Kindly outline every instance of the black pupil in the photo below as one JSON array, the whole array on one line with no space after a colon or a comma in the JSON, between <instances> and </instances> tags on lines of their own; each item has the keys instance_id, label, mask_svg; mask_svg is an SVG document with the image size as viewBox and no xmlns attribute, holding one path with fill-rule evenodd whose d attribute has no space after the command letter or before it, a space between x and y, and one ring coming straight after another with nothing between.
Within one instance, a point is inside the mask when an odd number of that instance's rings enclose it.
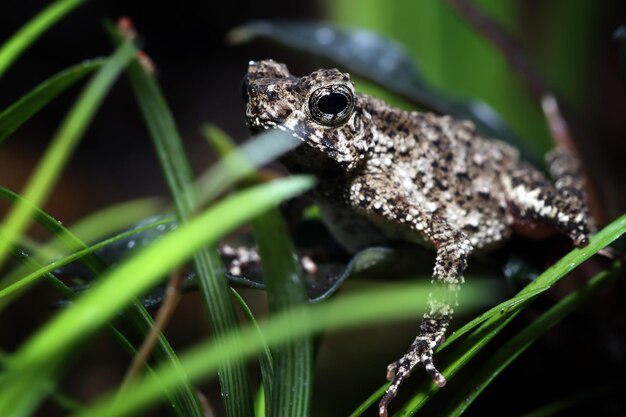
<instances>
[{"instance_id":1,"label":"black pupil","mask_svg":"<svg viewBox=\"0 0 626 417\"><path fill-rule=\"evenodd\" d=\"M334 92L323 96L318 100L317 104L318 108L322 113L336 115L340 113L347 108L348 104L349 104L348 99L345 95L341 93Z\"/></svg>"}]
</instances>

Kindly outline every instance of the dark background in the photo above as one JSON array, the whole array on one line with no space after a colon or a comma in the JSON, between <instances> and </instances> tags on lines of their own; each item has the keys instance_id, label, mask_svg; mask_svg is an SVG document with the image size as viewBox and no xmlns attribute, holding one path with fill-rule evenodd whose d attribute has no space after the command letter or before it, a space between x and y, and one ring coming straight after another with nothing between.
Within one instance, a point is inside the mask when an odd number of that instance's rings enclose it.
<instances>
[{"instance_id":1,"label":"dark background","mask_svg":"<svg viewBox=\"0 0 626 417\"><path fill-rule=\"evenodd\" d=\"M326 3L314 1L182 1L178 3L94 0L80 7L40 38L0 80L0 109L7 106L44 79L82 60L109 54L112 50L102 29L102 20L130 16L140 34L145 50L156 64L158 79L176 119L196 172L201 172L215 157L199 133L204 122L216 123L239 141L247 138L238 86L250 59L272 58L286 62L296 75L315 68L315 62L264 43L233 47L225 44L225 34L235 26L255 19L330 19ZM620 378L624 370L624 313L622 284L591 306L582 309L531 348L503 374L469 410L470 415L503 415L499 407L522 411L539 406L525 401L525 392L543 390L547 400L578 392L580 388ZM121 79L105 101L45 208L51 214L68 224L100 208L133 198L167 194L149 137L126 81ZM626 211L626 163L626 90L618 68L618 49L610 36L626 15L625 2L606 0L590 23L596 29L584 48L591 48L584 87L585 97L579 101L571 124L581 126L577 138L598 193L605 222ZM321 344L314 396L314 415L334 416L347 415L381 383L386 364L408 345L418 323L410 322L371 329L349 331L327 336ZM81 86L66 92L15 133L0 148L0 184L19 192ZM89 400L118 382L127 367L127 356L105 334L91 341L64 381L64 390L81 400ZM1 348L9 351L18 346L37 324L46 320L55 297L44 287L39 287L6 313L0 323ZM575 7L577 2L541 1L516 1L519 36L533 58L540 59L543 36L564 7ZM186 296L167 335L180 349L206 336L208 331L198 296ZM6 39L48 2L41 1L0 2L0 41ZM625 405L614 398L590 403L578 409L601 415L623 415ZM202 388L220 413L218 391L213 383ZM565 37L559 47L565 49L579 47L575 40ZM59 415L59 410L49 403L41 411L41 415ZM262 299L252 306L262 310ZM525 319L532 320L532 308ZM536 312L546 306L536 305Z\"/></svg>"}]
</instances>

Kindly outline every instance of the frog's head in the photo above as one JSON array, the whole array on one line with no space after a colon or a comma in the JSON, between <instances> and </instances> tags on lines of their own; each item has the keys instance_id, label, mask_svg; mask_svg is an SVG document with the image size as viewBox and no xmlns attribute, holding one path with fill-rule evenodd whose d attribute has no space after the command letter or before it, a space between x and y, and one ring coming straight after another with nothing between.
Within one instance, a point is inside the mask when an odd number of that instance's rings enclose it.
<instances>
[{"instance_id":1,"label":"frog's head","mask_svg":"<svg viewBox=\"0 0 626 417\"><path fill-rule=\"evenodd\" d=\"M366 145L366 137L369 131L358 105L359 99L354 90L354 86L348 75L335 69L322 69L302 78L292 76L285 65L270 60L250 62L248 71L243 82L243 95L246 102L246 117L248 125L252 131L277 128L290 133L303 142L304 146L300 146L292 157L308 165L307 160L319 160L322 155L341 165L344 170L353 169L363 158Z\"/></svg>"}]
</instances>

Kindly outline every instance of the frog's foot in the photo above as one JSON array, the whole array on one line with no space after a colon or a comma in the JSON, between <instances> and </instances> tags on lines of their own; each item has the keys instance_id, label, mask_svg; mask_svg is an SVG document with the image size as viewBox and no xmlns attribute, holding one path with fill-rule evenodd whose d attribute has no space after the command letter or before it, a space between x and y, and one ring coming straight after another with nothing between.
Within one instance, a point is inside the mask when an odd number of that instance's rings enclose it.
<instances>
[{"instance_id":1,"label":"frog's foot","mask_svg":"<svg viewBox=\"0 0 626 417\"><path fill-rule=\"evenodd\" d=\"M243 246L233 247L226 244L222 244L218 246L218 251L228 273L236 277L247 276L259 276L261 273L261 258L256 248ZM309 275L315 275L319 271L316 263L310 256L299 256L298 259L303 272Z\"/></svg>"},{"instance_id":2,"label":"frog's foot","mask_svg":"<svg viewBox=\"0 0 626 417\"><path fill-rule=\"evenodd\" d=\"M426 341L417 340L406 354L399 360L391 364L387 368L387 379L392 381L386 392L379 403L379 417L386 417L388 416L387 408L390 402L396 397L399 387L403 381L409 377L413 369L420 363L424 364L425 370L431 377L437 386L442 387L446 384L446 379L434 366L432 357L433 351Z\"/></svg>"},{"instance_id":3,"label":"frog's foot","mask_svg":"<svg viewBox=\"0 0 626 417\"><path fill-rule=\"evenodd\" d=\"M260 257L256 249L244 246L234 247L224 244L223 244L218 247L218 251L225 264L227 272L235 276L243 276L252 273L258 274L260 270Z\"/></svg>"}]
</instances>

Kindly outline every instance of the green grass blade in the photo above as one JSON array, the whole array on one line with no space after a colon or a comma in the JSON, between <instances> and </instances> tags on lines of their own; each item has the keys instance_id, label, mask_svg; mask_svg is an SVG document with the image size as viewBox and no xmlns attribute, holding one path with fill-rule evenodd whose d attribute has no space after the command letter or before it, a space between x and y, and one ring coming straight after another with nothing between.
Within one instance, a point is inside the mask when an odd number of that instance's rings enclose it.
<instances>
[{"instance_id":1,"label":"green grass blade","mask_svg":"<svg viewBox=\"0 0 626 417\"><path fill-rule=\"evenodd\" d=\"M27 23L16 33L0 47L0 78L11 65L37 38L58 21L86 0L58 0L50 5Z\"/></svg>"},{"instance_id":2,"label":"green grass blade","mask_svg":"<svg viewBox=\"0 0 626 417\"><path fill-rule=\"evenodd\" d=\"M604 228L593 237L587 247L573 250L561 259L513 297L488 310L462 327L450 336L447 341L439 347L438 352L448 347L479 325L460 345L455 348L452 361L442 366L444 376L449 380L455 375L525 307L533 300L548 289L568 273L602 249L610 244L626 232L626 215L623 215ZM426 403L429 399L440 390L429 380L425 378L423 383L419 384L415 395L408 400L394 415L403 417L415 415ZM369 397L366 403L372 404L383 395L385 384ZM365 409L363 403L350 417L360 416Z\"/></svg>"},{"instance_id":3,"label":"green grass blade","mask_svg":"<svg viewBox=\"0 0 626 417\"><path fill-rule=\"evenodd\" d=\"M276 314L285 310L287 318L289 311L300 305L306 305L308 300L302 279L301 272L294 253L294 249L277 209L273 209L255 219L253 226L262 264L268 298L270 313ZM312 341L308 338L298 338L276 348L273 352L274 368L268 413L269 417L308 417L310 413L313 384L313 350ZM285 324L295 328L301 324L295 319Z\"/></svg>"},{"instance_id":4,"label":"green grass blade","mask_svg":"<svg viewBox=\"0 0 626 417\"><path fill-rule=\"evenodd\" d=\"M197 209L198 196L191 168L185 154L181 139L172 115L162 94L155 80L136 59L128 68L128 76L156 149L159 161L169 187L180 223L185 225ZM237 327L238 323L230 297L227 278L216 249L209 246L194 254L193 262L211 327L216 336ZM245 367L243 363L233 363L224 366L220 374L220 383L227 417L253 417L253 402Z\"/></svg>"},{"instance_id":5,"label":"green grass blade","mask_svg":"<svg viewBox=\"0 0 626 417\"><path fill-rule=\"evenodd\" d=\"M272 354L267 343L263 344L261 353L259 357L260 368L262 376L263 385L262 389L263 393L262 395L269 397L271 389L274 372L274 367ZM239 305L249 325L253 327L258 333L259 336L262 340L263 336L260 327L251 310L245 301L235 289L231 288L231 293ZM255 403L256 410L255 415L258 417L259 413L258 408ZM265 408L265 400L264 403Z\"/></svg>"},{"instance_id":6,"label":"green grass blade","mask_svg":"<svg viewBox=\"0 0 626 417\"><path fill-rule=\"evenodd\" d=\"M295 251L277 209L273 209L254 220L253 226L258 247L267 291L270 313L274 314L304 304L308 301ZM263 385L267 394L266 411L269 417L285 416L289 417L306 416L310 414L312 390L313 350L311 339L302 338L275 349L273 357L273 373L262 372ZM222 157L226 175L235 176L248 171L249 175L245 179L247 184L257 183L260 179L253 170L254 164L262 165L261 158L268 158L268 154L273 157L290 149L298 143L294 139L279 132L269 132L259 136L247 144L245 151L235 152L235 145L227 135L213 127L204 128L204 133ZM257 147L261 147L263 152L254 152ZM289 323L295 327L299 323Z\"/></svg>"},{"instance_id":7,"label":"green grass blade","mask_svg":"<svg viewBox=\"0 0 626 417\"><path fill-rule=\"evenodd\" d=\"M89 248L75 235L64 227L47 213L35 207L34 211L35 219L47 229L55 235L58 242L63 243L70 252L83 249L66 260L81 259L92 272L97 277L106 270L106 266L92 251L103 245L100 245ZM49 272L54 268L65 262L60 261L43 268L32 256L24 254L19 251L14 256L23 262L24 270L36 270L28 276L15 275L21 279L16 282L16 286L27 284L31 277L41 274L68 299L74 299L74 293L62 282ZM181 378L181 388L175 391L167 393L173 406L174 412L180 417L186 417L202 414L194 389L184 375ZM131 307L121 314L125 319L133 324L131 331L136 334L139 339L143 339L153 324L152 319L140 302L133 300ZM165 338L160 336L155 349L155 356L172 364L174 368L178 368L178 362L169 344ZM14 203L21 199L18 195L0 187L0 196ZM110 325L108 327L119 343L126 347L129 343L121 333ZM0 310L15 298L19 293L19 289L0 300ZM118 240L114 237L106 243L112 243ZM134 346L129 352L134 353ZM113 214L117 211L104 213ZM121 237L129 234L124 232ZM138 229L130 233L137 233ZM130 208L126 204L125 208Z\"/></svg>"},{"instance_id":8,"label":"green grass blade","mask_svg":"<svg viewBox=\"0 0 626 417\"><path fill-rule=\"evenodd\" d=\"M379 399L383 396L387 389L390 383L381 386L373 393L362 403L361 403L353 413L351 413L349 417L359 417L364 413L372 406L377 403Z\"/></svg>"},{"instance_id":9,"label":"green grass blade","mask_svg":"<svg viewBox=\"0 0 626 417\"><path fill-rule=\"evenodd\" d=\"M100 69L106 61L105 59L94 59L77 65L60 72L41 83L6 109L0 112L0 144L19 127L28 120L42 108L64 91L95 70Z\"/></svg>"},{"instance_id":10,"label":"green grass blade","mask_svg":"<svg viewBox=\"0 0 626 417\"><path fill-rule=\"evenodd\" d=\"M180 389L173 392L167 392L177 417L187 417L191 416L200 409L194 390L187 378L182 374ZM133 324L133 331L141 341L154 325L153 319L141 304L135 302L122 316ZM161 335L156 346L154 354L159 360L168 362L176 369L180 369L180 365L168 341ZM55 276L46 272L45 276L50 284L63 296L70 300L75 298L73 291ZM136 349L123 333L108 323L107 328L121 346L131 355L136 354ZM30 256L13 248L15 258L27 265L32 269L42 269L43 267ZM52 391L49 395L54 402L56 391ZM149 365L147 370L151 371ZM77 412L78 409L72 411Z\"/></svg>"},{"instance_id":11,"label":"green grass blade","mask_svg":"<svg viewBox=\"0 0 626 417\"><path fill-rule=\"evenodd\" d=\"M122 70L133 56L133 50L129 44L123 44L91 80L71 109L51 143L42 160L29 180L22 195L30 204L22 201L12 208L7 217L4 224L4 233L0 238L0 267L8 254L8 250L13 241L19 237L28 224L31 218L32 206L38 206L46 200L69 157L91 121L107 93Z\"/></svg>"},{"instance_id":12,"label":"green grass blade","mask_svg":"<svg viewBox=\"0 0 626 417\"><path fill-rule=\"evenodd\" d=\"M290 311L285 311L270 317L267 321L258 323L265 337L261 338L255 329L246 328L212 341L197 345L189 351L179 356L182 365L192 382L215 373L222 363L238 359L250 357L262 350L265 342L271 347L323 331L330 331L360 325L374 325L395 319L412 317L426 306L426 295L429 291L429 285L424 283L404 283L400 284L383 285L335 298L324 303L298 307ZM132 390L123 396L109 397L89 407L84 413L76 414L72 417L124 417L156 402L163 387L171 387L177 385L177 377L168 367L161 367L155 371L159 379L147 376L136 383ZM494 288L483 282L468 283L461 297L464 308L473 308L483 303L491 297ZM296 326L289 325L295 322L300 325Z\"/></svg>"},{"instance_id":13,"label":"green grass blade","mask_svg":"<svg viewBox=\"0 0 626 417\"><path fill-rule=\"evenodd\" d=\"M0 290L0 299L13 295L35 281L39 278L65 265L82 258L87 255L91 254L97 250L103 248L127 237L172 221L172 218L166 218L119 234L66 256L40 268L25 276L13 284Z\"/></svg>"},{"instance_id":14,"label":"green grass blade","mask_svg":"<svg viewBox=\"0 0 626 417\"><path fill-rule=\"evenodd\" d=\"M178 229L162 238L136 256L123 263L104 277L97 286L77 300L71 307L59 314L32 337L10 359L10 366L0 382L0 416L25 416L50 389L55 375L64 358L68 356L80 341L98 329L138 295L157 283L162 276L188 258L199 249L214 242L237 226L271 207L308 189L314 184L308 177L292 177L288 179L274 181L239 193L222 201ZM182 379L177 370L176 381Z\"/></svg>"},{"instance_id":15,"label":"green grass blade","mask_svg":"<svg viewBox=\"0 0 626 417\"><path fill-rule=\"evenodd\" d=\"M581 288L573 292L564 298L504 344L493 356L482 365L467 383L456 392L451 402L454 406L444 414L451 416L460 416L495 378L533 343L572 312L581 306L593 295L599 290L616 279L621 268L614 268L598 274Z\"/></svg>"},{"instance_id":16,"label":"green grass blade","mask_svg":"<svg viewBox=\"0 0 626 417\"><path fill-rule=\"evenodd\" d=\"M59 241L63 243L70 252L86 248L86 245L79 239L65 228L60 222L38 207L30 205L27 201L15 193L5 188L0 186L0 197L9 201L15 206L20 205L26 205L33 219L42 225L49 231L55 235ZM88 268L90 268L96 275L107 268L103 262L93 255L89 255L82 258ZM11 274L8 278L4 279L0 284L0 288L5 288L22 278L22 275ZM4 305L0 301L0 311Z\"/></svg>"},{"instance_id":17,"label":"green grass blade","mask_svg":"<svg viewBox=\"0 0 626 417\"><path fill-rule=\"evenodd\" d=\"M256 168L260 167L275 160L280 156L302 143L290 135L277 129L261 133L237 148L230 138L226 134L215 127L209 125L202 128L202 133L221 156L221 159L198 179L200 198L200 203L205 203L231 187L240 181L253 180L249 183L257 183Z\"/></svg>"},{"instance_id":18,"label":"green grass blade","mask_svg":"<svg viewBox=\"0 0 626 417\"><path fill-rule=\"evenodd\" d=\"M80 239L87 242L93 242L118 231L127 229L148 218L156 215L162 213L166 205L160 198L141 198L113 205L93 213L75 223L70 226L70 230Z\"/></svg>"}]
</instances>

